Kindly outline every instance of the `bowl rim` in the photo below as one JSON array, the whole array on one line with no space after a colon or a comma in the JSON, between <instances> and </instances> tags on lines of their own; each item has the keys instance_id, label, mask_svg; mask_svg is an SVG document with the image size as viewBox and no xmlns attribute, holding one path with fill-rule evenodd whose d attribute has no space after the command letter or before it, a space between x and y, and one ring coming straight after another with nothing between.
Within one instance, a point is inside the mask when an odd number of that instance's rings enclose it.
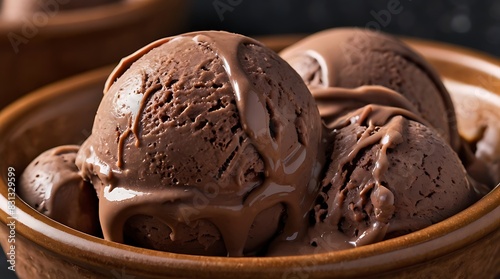
<instances>
[{"instance_id":1,"label":"bowl rim","mask_svg":"<svg viewBox=\"0 0 500 279\"><path fill-rule=\"evenodd\" d=\"M45 14L49 19L46 24L38 25L39 32L36 36L44 36L51 37L56 36L73 35L83 33L90 33L96 30L106 30L148 16L151 12L159 9L159 7L166 6L167 1L157 0L124 0L116 2L108 3L101 5L79 9L64 11L58 11L52 16ZM0 34L22 33L27 21L33 21L34 19L25 18L20 21L3 20L0 16ZM0 36L6 38L9 36Z\"/></svg>"},{"instance_id":2,"label":"bowl rim","mask_svg":"<svg viewBox=\"0 0 500 279\"><path fill-rule=\"evenodd\" d=\"M500 224L500 187L496 186L490 193L468 208L445 220L413 233L381 242L351 249L310 255L275 257L253 257L235 258L196 256L157 251L135 247L108 241L79 232L56 222L33 209L20 200L16 201L17 217L17 233L42 248L87 266L98 266L99 268L121 270L125 267L128 274L140 274L147 269L150 276L173 275L195 276L242 277L281 275L285 272L297 272L312 273L318 277L330 277L334 276L349 277L392 271L394 267L403 268L434 259L472 244L481 238L498 231ZM0 136L11 127L14 120L26 110L46 104L55 99L64 97L68 91L105 81L112 68L107 66L44 87L29 94L0 111ZM457 57L463 56L500 69L500 61L493 57L460 47L422 40L405 39L408 44L426 55L434 55L436 59L456 62ZM7 199L7 186L4 180L0 178L0 218L4 226L8 222ZM466 234L465 227L472 228L472 234Z\"/></svg>"}]
</instances>

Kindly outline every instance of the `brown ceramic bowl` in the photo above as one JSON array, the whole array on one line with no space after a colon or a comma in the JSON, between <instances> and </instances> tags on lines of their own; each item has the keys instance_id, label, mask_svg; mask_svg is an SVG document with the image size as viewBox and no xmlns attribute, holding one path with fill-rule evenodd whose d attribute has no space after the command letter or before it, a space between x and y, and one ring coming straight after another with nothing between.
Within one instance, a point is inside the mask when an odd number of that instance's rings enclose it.
<instances>
[{"instance_id":1,"label":"brown ceramic bowl","mask_svg":"<svg viewBox=\"0 0 500 279\"><path fill-rule=\"evenodd\" d=\"M22 95L51 82L99 67L118 62L121 58L150 42L158 38L183 31L187 17L187 0L128 0L116 1L93 7L79 9L65 10L63 9L73 3L67 0L50 0L43 3L57 4L35 13L27 13L23 16L16 16L20 20L10 20L0 11L0 84L0 109ZM18 3L13 0L8 3Z\"/></svg>"},{"instance_id":2,"label":"brown ceramic bowl","mask_svg":"<svg viewBox=\"0 0 500 279\"><path fill-rule=\"evenodd\" d=\"M16 268L20 278L292 278L448 278L494 278L500 274L500 187L496 187L493 191L469 208L450 218L420 231L386 241L349 250L304 256L249 258L230 258L183 255L142 249L111 242L84 234L62 225L38 213L19 199L15 198L15 251ZM10 166L18 177L26 165L43 150L57 145L83 142L90 130L93 117L102 93L103 84L112 68L103 68L41 89L14 103L0 114L0 218L3 223L0 227L0 242L8 253L10 231L6 224L12 221L9 216L8 202L8 171ZM471 104L485 103L483 110L471 112L480 116L482 123L488 123L499 129L500 119L491 112L500 110L500 61L462 48L439 44L412 40L408 42L433 63L445 79L460 112L459 121L463 128L470 116L467 111Z\"/></svg>"}]
</instances>

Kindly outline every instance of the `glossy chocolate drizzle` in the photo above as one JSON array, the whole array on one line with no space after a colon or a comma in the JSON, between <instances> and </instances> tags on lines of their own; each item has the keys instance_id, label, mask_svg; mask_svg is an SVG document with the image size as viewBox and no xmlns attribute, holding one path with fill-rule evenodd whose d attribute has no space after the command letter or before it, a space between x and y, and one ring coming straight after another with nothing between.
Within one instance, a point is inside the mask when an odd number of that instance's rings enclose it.
<instances>
[{"instance_id":1,"label":"glossy chocolate drizzle","mask_svg":"<svg viewBox=\"0 0 500 279\"><path fill-rule=\"evenodd\" d=\"M408 117L428 126L428 122L419 116L418 110L403 96L397 92L382 86L373 85L369 86L363 86L353 89L334 87L316 87L310 88L311 92L315 99L319 109L320 114L327 127L331 129L338 128L339 122L349 121L349 117L343 117L351 113L364 106L369 105L377 106L377 110L371 110L371 115L377 114L380 117L370 117L371 121L375 121L380 125L384 125L391 116L400 114Z\"/></svg>"},{"instance_id":2,"label":"glossy chocolate drizzle","mask_svg":"<svg viewBox=\"0 0 500 279\"><path fill-rule=\"evenodd\" d=\"M342 180L342 172L343 166L353 163L360 152L379 144L371 176L365 177L356 185L352 184L346 187L362 187L357 206L362 208L369 200L373 206L375 215L369 228L360 232L357 237L349 237L338 230L338 225L341 221L343 212L342 207L345 201L345 196L350 189L346 189L336 192L320 193L329 195L327 212L322 212L322 221L317 220L315 225L309 228L307 240L300 245L294 244L280 243L270 250L271 255L307 254L345 249L377 242L383 240L385 236L395 209L394 204L394 194L381 183L390 163L387 157L387 150L396 146L404 141L409 120L417 121L424 124L428 123L418 113L411 103L398 93L381 86L365 86L353 89L330 87L318 87L310 88L318 103L321 115L326 125L333 133L333 139L338 130L354 124L367 127L353 146L342 146L338 147L341 151L331 162L329 168L335 170L333 177L327 182L333 185L344 185L348 182Z\"/></svg>"},{"instance_id":3,"label":"glossy chocolate drizzle","mask_svg":"<svg viewBox=\"0 0 500 279\"><path fill-rule=\"evenodd\" d=\"M272 137L268 125L269 117L264 96L254 86L238 60L238 51L241 45L247 44L262 45L258 42L244 36L223 32L195 32L154 42L121 61L107 80L104 91L106 95L111 86L135 61L154 48L173 40L180 40L187 44L208 43L221 61L233 88L241 124L249 139L248 144L255 146L265 164L265 178L262 184L252 190L242 204L227 205L222 203L222 197L207 198L206 194L193 187L171 187L167 191L153 188L145 190L135 188L130 185L117 185L113 176L122 176L135 171L127 168L123 161L124 142L132 133L135 138L135 148L141 148L140 134L138 130L141 113L145 106L149 90L144 93L135 111L129 113L125 132L121 134L117 143L117 160L115 166L107 164L96 154L92 137L84 144L85 161L82 173L88 177L91 172L99 178L94 184L101 183L99 204L101 225L105 239L123 243L123 228L125 223L131 216L139 214L154 216L174 229L173 224L180 222L188 223L200 219L210 220L219 230L223 239L229 256L243 256L246 241L252 224L258 214L264 210L280 204L286 207L286 223L279 237L284 241L293 241L304 236L308 225L308 213L313 203L319 187L318 177L322 168L321 156L318 151L321 145L321 124L308 123L308 127L318 130L313 132L306 143L295 142L293 148L284 150L280 141L285 140L286 136ZM201 211L196 205L196 199L204 198L208 203Z\"/></svg>"},{"instance_id":4,"label":"glossy chocolate drizzle","mask_svg":"<svg viewBox=\"0 0 500 279\"><path fill-rule=\"evenodd\" d=\"M363 245L383 240L387 230L389 222L395 210L394 203L394 194L381 183L390 163L387 157L387 150L394 147L403 141L405 136L405 128L408 124L408 120L401 115L401 110L396 108L379 106L368 105L345 117L353 123L367 127L353 147L344 149L341 153L337 161L332 161L333 169L340 170L343 166L353 162L360 152L374 145L380 144L380 148L377 152L371 177L365 178L361 185L353 185L362 188L357 206L362 208L369 198L374 208L375 216L375 220L371 222L371 227L360 233L359 236L348 241L355 246ZM342 217L342 212L341 208L345 198L343 190L336 193L336 196L331 198L325 220L331 226L336 228ZM333 185L341 185L347 183L341 179L341 172L337 171L331 181ZM335 127L340 128L345 125L346 121L338 121ZM411 113L405 113L407 117L411 117ZM378 127L378 132L374 129ZM414 117L416 120L420 117Z\"/></svg>"},{"instance_id":5,"label":"glossy chocolate drizzle","mask_svg":"<svg viewBox=\"0 0 500 279\"><path fill-rule=\"evenodd\" d=\"M327 218L311 227L309 223L310 211L321 188L318 180L323 166L324 144L321 133L311 136L305 144L297 142L291 150L281 150L280 137L271 136L268 124L269 118L264 97L253 85L238 59L238 51L241 45L249 44L262 45L257 41L243 36L222 32L194 32L175 37L158 40L121 61L107 80L104 91L106 95L112 85L134 62L154 48L174 40L187 46L200 43L207 43L220 60L226 72L234 92L241 124L249 140L243 143L254 145L265 164L265 178L262 184L252 190L242 203L225 203L222 196L211 196L194 187L182 186L170 187L168 191L152 187L144 189L116 182L116 178L134 174L135 169L129 169L123 159L125 139L133 135L136 140L132 148L141 148L140 116L153 89L146 91L130 113L124 117L126 129L117 141L116 160L112 165L97 154L93 145L100 143L91 136L83 146L85 161L82 172L86 177L97 176L94 185L101 184L99 196L100 219L105 239L123 243L123 228L126 221L134 215L154 216L172 228L178 223L188 223L202 219L209 220L219 229L229 256L245 256L245 242L255 217L264 210L280 204L286 207L286 221L282 232L271 245L268 255L304 254L346 248L375 242L383 239L388 228L389 221L394 212L394 194L380 182L388 167L387 150L404 141L406 127L410 119L429 126L411 103L399 93L380 86L365 86L354 89L327 87L314 87L309 89L317 102L323 120L330 131L334 132L354 123L367 127L355 145L344 149L339 159L331 163L335 169L341 169L343 165L352 162L361 151L374 145L380 144L372 174L364 180L361 203L369 199L375 209L375 220L370 227L354 238L349 238L338 231L338 223L341 218L341 207L345 197L341 191L329 199ZM310 122L308 126L321 131L321 126ZM339 172L333 176L332 181L341 179ZM316 249L311 246L312 242L326 249ZM207 203L201 208L197 206L202 200Z\"/></svg>"}]
</instances>

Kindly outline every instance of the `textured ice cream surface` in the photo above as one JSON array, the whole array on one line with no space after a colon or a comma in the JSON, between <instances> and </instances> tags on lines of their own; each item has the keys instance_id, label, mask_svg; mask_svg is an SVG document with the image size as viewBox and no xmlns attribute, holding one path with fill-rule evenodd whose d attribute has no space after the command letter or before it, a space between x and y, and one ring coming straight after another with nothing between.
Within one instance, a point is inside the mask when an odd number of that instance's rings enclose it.
<instances>
[{"instance_id":1,"label":"textured ice cream surface","mask_svg":"<svg viewBox=\"0 0 500 279\"><path fill-rule=\"evenodd\" d=\"M180 222L171 228L159 219L146 215L137 215L128 219L124 228L124 242L134 246L147 248L156 250L167 251L178 253L187 253L198 255L227 256L227 252L220 232L214 224L205 220L196 220L188 224ZM245 254L260 255L265 252L269 239L273 238L279 230L280 222L280 218L282 218L282 211L271 208L261 212L256 218L250 229L245 247Z\"/></svg>"},{"instance_id":2,"label":"textured ice cream surface","mask_svg":"<svg viewBox=\"0 0 500 279\"><path fill-rule=\"evenodd\" d=\"M280 54L301 76L311 89L313 95L315 95L314 87L333 87L354 88L365 85L380 85L398 92L408 99L431 126L437 130L441 136L450 143L453 149L457 151L460 145L460 141L456 127L456 122L454 108L448 93L434 69L419 55L408 46L396 38L384 33L354 28L335 28L313 34L283 50Z\"/></svg>"},{"instance_id":3,"label":"textured ice cream surface","mask_svg":"<svg viewBox=\"0 0 500 279\"><path fill-rule=\"evenodd\" d=\"M72 145L61 146L50 149L41 154L30 163L21 175L19 186L17 190L19 195L22 199L36 210L57 221L68 226L83 232L94 235L99 235L100 233L97 209L97 196L93 186L89 183L84 181L80 175L75 163L76 154L80 146Z\"/></svg>"},{"instance_id":4,"label":"textured ice cream surface","mask_svg":"<svg viewBox=\"0 0 500 279\"><path fill-rule=\"evenodd\" d=\"M381 118L380 113L376 113L377 109L387 109L380 107L366 106L345 116L345 121L339 121L333 131L334 145L327 173L322 182L322 189L313 212L315 225L310 234L312 240L311 245L315 245L331 231L338 231L345 235L348 242L356 246L363 245L402 235L421 229L450 217L469 206L480 198L480 194L475 192L468 179L467 174L458 157L448 144L433 130L418 122L396 114Z\"/></svg>"},{"instance_id":5,"label":"textured ice cream surface","mask_svg":"<svg viewBox=\"0 0 500 279\"><path fill-rule=\"evenodd\" d=\"M472 181L449 142L453 145L453 118L442 117L450 121L450 134L443 134L434 116L426 114L430 104L443 111L449 107L437 76L410 50L399 41L378 33L373 34L373 44L368 43L355 31L337 39L331 53L320 32L312 41L324 43L314 51L310 49L290 59L302 77L281 58L255 40L236 34L211 31L189 33L156 41L121 61L106 82L103 98L95 118L92 134L80 148L64 146L44 153L31 164L23 175L22 197L33 207L52 218L86 232L93 230L80 212L91 212L95 221L98 210L104 239L144 248L177 253L213 256L277 256L322 253L364 245L403 235L426 227L454 215L479 199L483 195ZM474 149L479 154L488 155L493 150L486 150L497 134L487 130ZM486 169L485 165L474 162L472 150L462 154L464 162L471 162L469 169ZM75 211L67 202L92 200L85 205L94 205L93 209L85 209L80 202ZM347 57L329 57L343 43ZM351 53L345 47L359 41L355 48L363 51Z\"/></svg>"},{"instance_id":6,"label":"textured ice cream surface","mask_svg":"<svg viewBox=\"0 0 500 279\"><path fill-rule=\"evenodd\" d=\"M207 31L186 34L157 41L122 60L108 80L104 96L96 115L92 134L83 145L78 155L77 164L87 179L92 180L99 195L100 218L105 239L122 242L124 233L128 240L161 250L193 253L212 254L220 254L222 246L231 255L238 256L254 252L281 232L280 237L293 239L303 231L307 213L318 189L318 176L322 166L323 152L319 152L322 132L320 117L312 96L298 74L276 54L256 41L243 36L224 32ZM161 240L144 239L142 227L136 228L143 223L145 228L171 228L161 233ZM189 231L193 236L183 250L177 247L183 242L180 231ZM132 228L133 232L124 232L124 227ZM286 217L286 225L279 221Z\"/></svg>"},{"instance_id":7,"label":"textured ice cream surface","mask_svg":"<svg viewBox=\"0 0 500 279\"><path fill-rule=\"evenodd\" d=\"M219 230L210 222L203 220L197 220L188 225L184 223L177 223L175 226L166 224L159 219L148 215L135 215L128 219L124 227L124 242L134 246L163 251L167 251L177 253L188 253L196 255L202 255L225 256L227 253Z\"/></svg>"}]
</instances>

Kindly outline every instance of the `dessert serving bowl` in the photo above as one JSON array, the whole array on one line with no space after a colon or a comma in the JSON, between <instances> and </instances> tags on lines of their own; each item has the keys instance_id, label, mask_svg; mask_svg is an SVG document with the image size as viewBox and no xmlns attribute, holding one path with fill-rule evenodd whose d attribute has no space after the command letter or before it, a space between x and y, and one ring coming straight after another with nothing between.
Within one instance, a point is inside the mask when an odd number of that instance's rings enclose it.
<instances>
[{"instance_id":1,"label":"dessert serving bowl","mask_svg":"<svg viewBox=\"0 0 500 279\"><path fill-rule=\"evenodd\" d=\"M104 83L112 68L106 67L59 82L40 89L15 102L0 113L0 220L0 242L9 259L14 259L15 268L19 278L451 278L494 278L500 274L500 186L496 188L473 205L448 219L416 232L381 242L347 250L312 255L279 257L250 257L234 258L195 256L156 251L123 245L85 234L55 222L27 205L13 193L19 176L31 160L48 148L64 144L80 144L88 137L101 96ZM455 103L460 131L465 138L473 138L482 127L488 126L490 130L500 131L500 61L472 51L444 44L413 40L406 41L432 63L441 75ZM273 48L278 49L290 42L284 42L280 45L273 39Z\"/></svg>"}]
</instances>

